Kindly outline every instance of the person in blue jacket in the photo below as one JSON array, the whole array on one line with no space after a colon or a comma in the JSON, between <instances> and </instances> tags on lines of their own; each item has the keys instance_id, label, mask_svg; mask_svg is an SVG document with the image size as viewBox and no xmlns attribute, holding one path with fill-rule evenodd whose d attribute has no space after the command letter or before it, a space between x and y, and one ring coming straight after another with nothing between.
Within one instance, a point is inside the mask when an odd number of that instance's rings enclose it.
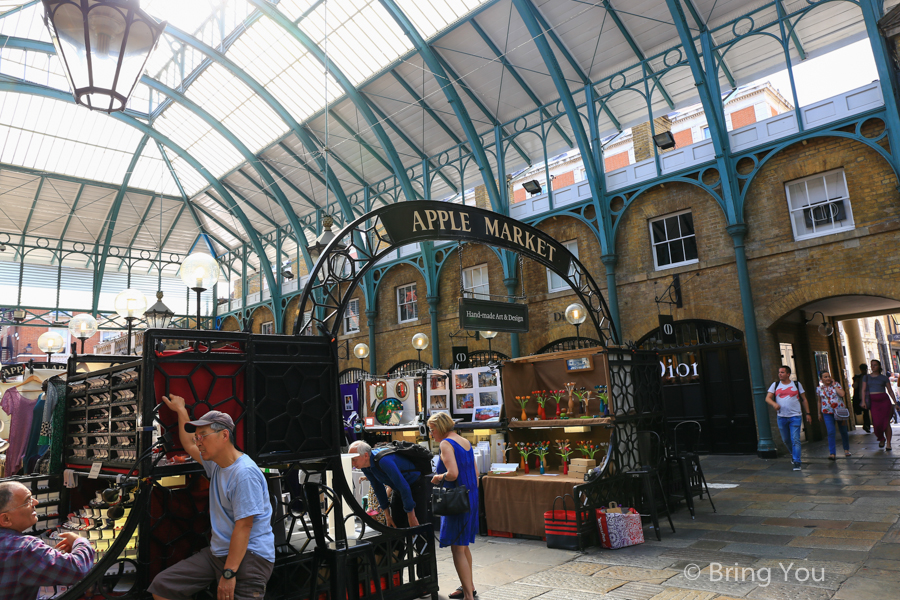
<instances>
[{"instance_id":1,"label":"person in blue jacket","mask_svg":"<svg viewBox=\"0 0 900 600\"><path fill-rule=\"evenodd\" d=\"M430 522L429 513L431 490L430 476L424 476L409 459L394 453L379 458L377 462L372 459L383 449L374 449L365 441L357 441L350 445L349 452L358 454L351 460L353 467L361 469L367 478L383 510L388 526L401 528L414 527ZM392 497L388 499L386 487L393 489Z\"/></svg>"}]
</instances>

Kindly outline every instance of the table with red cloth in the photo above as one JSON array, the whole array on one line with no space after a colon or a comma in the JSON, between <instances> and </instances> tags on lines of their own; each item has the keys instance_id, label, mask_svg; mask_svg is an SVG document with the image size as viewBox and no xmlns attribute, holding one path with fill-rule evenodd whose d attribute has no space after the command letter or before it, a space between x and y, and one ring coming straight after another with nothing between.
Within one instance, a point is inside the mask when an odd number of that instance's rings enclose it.
<instances>
[{"instance_id":1,"label":"table with red cloth","mask_svg":"<svg viewBox=\"0 0 900 600\"><path fill-rule=\"evenodd\" d=\"M485 475L481 481L484 488L484 502L487 527L490 532L544 537L544 512L553 509L554 499L567 493L574 498L574 486L585 482L583 477L562 474L537 476L533 471L529 476L520 470L512 475ZM565 498L568 510L574 509L573 498ZM562 500L557 502L557 509L562 509Z\"/></svg>"}]
</instances>

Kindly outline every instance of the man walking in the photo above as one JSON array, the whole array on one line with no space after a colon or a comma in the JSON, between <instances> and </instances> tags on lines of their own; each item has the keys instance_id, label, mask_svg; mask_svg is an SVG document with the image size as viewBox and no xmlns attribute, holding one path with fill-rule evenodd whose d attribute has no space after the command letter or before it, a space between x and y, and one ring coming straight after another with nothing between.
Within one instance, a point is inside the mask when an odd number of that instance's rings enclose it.
<instances>
[{"instance_id":1,"label":"man walking","mask_svg":"<svg viewBox=\"0 0 900 600\"><path fill-rule=\"evenodd\" d=\"M210 518L212 531L211 546L157 574L148 589L156 600L191 600L194 594L217 582L217 600L261 600L265 594L266 585L272 573L275 557L274 536L271 524L272 511L265 478L257 465L234 446L234 422L230 415L217 411L207 412L200 420L190 421L183 397L173 395L162 400L178 416L178 428L181 444L191 457L203 466L210 481Z\"/></svg>"},{"instance_id":2,"label":"man walking","mask_svg":"<svg viewBox=\"0 0 900 600\"><path fill-rule=\"evenodd\" d=\"M861 412L863 416L863 428L866 433L870 433L871 424L869 408L862 406L862 384L868 372L868 366L864 363L859 365L860 373L853 376L853 392L852 403L854 408L854 412L858 414Z\"/></svg>"},{"instance_id":3,"label":"man walking","mask_svg":"<svg viewBox=\"0 0 900 600\"><path fill-rule=\"evenodd\" d=\"M801 471L801 456L800 433L803 415L810 424L811 417L805 391L800 383L790 380L791 368L783 364L778 371L779 380L772 384L768 390L766 402L777 410L777 421L783 442L792 452L793 471Z\"/></svg>"}]
</instances>

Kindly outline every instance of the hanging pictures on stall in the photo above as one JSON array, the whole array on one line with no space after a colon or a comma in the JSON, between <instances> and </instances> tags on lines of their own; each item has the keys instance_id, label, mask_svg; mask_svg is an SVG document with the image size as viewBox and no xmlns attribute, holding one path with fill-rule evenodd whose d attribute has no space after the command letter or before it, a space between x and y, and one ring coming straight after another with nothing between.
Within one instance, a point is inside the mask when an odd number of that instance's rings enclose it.
<instances>
[{"instance_id":1,"label":"hanging pictures on stall","mask_svg":"<svg viewBox=\"0 0 900 600\"><path fill-rule=\"evenodd\" d=\"M426 376L426 387L427 411L429 415L441 412L449 412L449 392L448 375L444 373L436 371L429 371Z\"/></svg>"},{"instance_id":2,"label":"hanging pictures on stall","mask_svg":"<svg viewBox=\"0 0 900 600\"><path fill-rule=\"evenodd\" d=\"M453 395L453 414L473 414L473 421L499 421L502 401L499 372L488 367L469 368L452 371Z\"/></svg>"},{"instance_id":3,"label":"hanging pictures on stall","mask_svg":"<svg viewBox=\"0 0 900 600\"><path fill-rule=\"evenodd\" d=\"M366 417L367 427L387 426L388 427L406 425L416 420L417 412L415 394L411 393L415 386L416 380L411 378L404 378L396 380L380 380L368 381L363 384L364 388Z\"/></svg>"}]
</instances>

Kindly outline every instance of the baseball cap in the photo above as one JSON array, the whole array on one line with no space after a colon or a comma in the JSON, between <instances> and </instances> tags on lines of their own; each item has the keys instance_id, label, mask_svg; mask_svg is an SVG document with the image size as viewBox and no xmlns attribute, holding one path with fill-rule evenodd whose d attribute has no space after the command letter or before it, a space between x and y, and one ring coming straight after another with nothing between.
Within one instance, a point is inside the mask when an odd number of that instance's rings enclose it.
<instances>
[{"instance_id":1,"label":"baseball cap","mask_svg":"<svg viewBox=\"0 0 900 600\"><path fill-rule=\"evenodd\" d=\"M234 422L231 416L225 413L218 411L209 411L203 415L200 419L185 423L184 429L189 433L194 433L200 427L210 425L215 423L223 426L232 431L234 430Z\"/></svg>"}]
</instances>

